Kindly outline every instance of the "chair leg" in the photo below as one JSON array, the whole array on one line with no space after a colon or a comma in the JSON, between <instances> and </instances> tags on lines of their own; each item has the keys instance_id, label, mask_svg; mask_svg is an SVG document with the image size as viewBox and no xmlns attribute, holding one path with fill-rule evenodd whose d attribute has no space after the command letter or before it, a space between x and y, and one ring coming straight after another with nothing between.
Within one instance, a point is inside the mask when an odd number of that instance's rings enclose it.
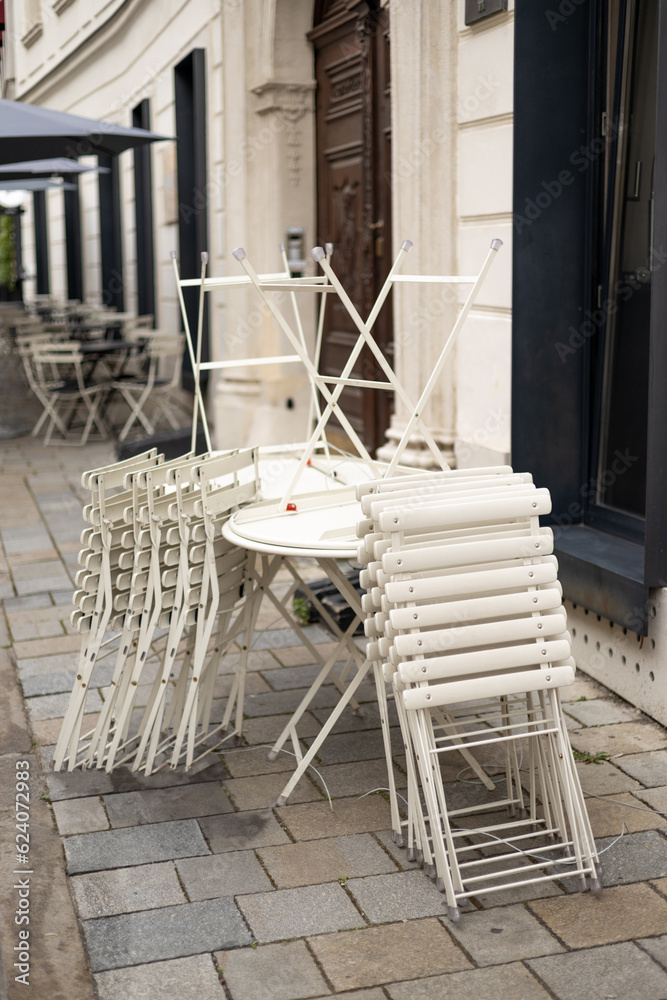
<instances>
[{"instance_id":1,"label":"chair leg","mask_svg":"<svg viewBox=\"0 0 667 1000\"><path fill-rule=\"evenodd\" d=\"M127 388L121 388L119 391L130 408L131 412L118 436L118 441L124 441L131 428L136 421L140 421L147 433L151 435L155 433L155 427L146 416L143 411L143 407L150 393L150 389L144 392L135 400Z\"/></svg>"}]
</instances>

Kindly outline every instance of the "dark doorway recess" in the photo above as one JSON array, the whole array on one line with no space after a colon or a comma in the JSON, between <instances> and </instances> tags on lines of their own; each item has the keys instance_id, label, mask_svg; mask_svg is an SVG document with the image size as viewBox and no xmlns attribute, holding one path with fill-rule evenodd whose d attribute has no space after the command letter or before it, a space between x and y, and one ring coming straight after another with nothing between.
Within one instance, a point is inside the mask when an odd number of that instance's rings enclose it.
<instances>
[{"instance_id":1,"label":"dark doorway recess","mask_svg":"<svg viewBox=\"0 0 667 1000\"><path fill-rule=\"evenodd\" d=\"M151 146L148 144L134 149L135 218L136 228L137 290L137 307L138 315L154 315L154 326L157 326L155 311L155 276L153 230L153 210L151 164ZM132 125L150 130L150 100L144 99L132 111Z\"/></svg>"},{"instance_id":2,"label":"dark doorway recess","mask_svg":"<svg viewBox=\"0 0 667 1000\"><path fill-rule=\"evenodd\" d=\"M205 49L195 49L174 68L177 156L178 222L181 278L199 277L201 268L201 253L208 250L207 202L206 189L206 102ZM199 294L197 289L184 289L184 299L191 335L196 338ZM207 304L205 301L203 321L201 357L204 361L209 359L209 325ZM183 363L183 386L188 389L194 389L194 378L189 355L186 350ZM206 381L208 373L202 374L202 382Z\"/></svg>"},{"instance_id":3,"label":"dark doorway recess","mask_svg":"<svg viewBox=\"0 0 667 1000\"><path fill-rule=\"evenodd\" d=\"M66 254L67 280L67 291L68 299L73 300L83 301L82 249L81 242L81 228L79 186L78 176L72 175L69 179L76 189L63 192L64 204Z\"/></svg>"},{"instance_id":4,"label":"dark doorway recess","mask_svg":"<svg viewBox=\"0 0 667 1000\"><path fill-rule=\"evenodd\" d=\"M99 166L106 168L108 172L98 174L100 223L102 298L103 305L123 311L125 306L122 247L122 237L118 156L98 156Z\"/></svg>"},{"instance_id":5,"label":"dark doorway recess","mask_svg":"<svg viewBox=\"0 0 667 1000\"><path fill-rule=\"evenodd\" d=\"M315 7L314 26L309 36L315 50L317 158L317 244L334 243L333 266L363 319L367 317L391 265L391 151L389 49L389 19L387 10L372 2L321 0ZM347 387L342 397L346 414L371 452L383 443L391 413L392 397L388 392ZM339 375L359 334L345 310L333 298L328 304L320 368L328 375ZM393 349L391 299L387 300L372 333L392 364ZM379 381L385 378L368 349L363 350L353 375Z\"/></svg>"},{"instance_id":6,"label":"dark doorway recess","mask_svg":"<svg viewBox=\"0 0 667 1000\"><path fill-rule=\"evenodd\" d=\"M36 278L36 291L38 295L48 295L50 291L49 268L48 233L46 191L34 191L33 196L33 209L35 236Z\"/></svg>"}]
</instances>

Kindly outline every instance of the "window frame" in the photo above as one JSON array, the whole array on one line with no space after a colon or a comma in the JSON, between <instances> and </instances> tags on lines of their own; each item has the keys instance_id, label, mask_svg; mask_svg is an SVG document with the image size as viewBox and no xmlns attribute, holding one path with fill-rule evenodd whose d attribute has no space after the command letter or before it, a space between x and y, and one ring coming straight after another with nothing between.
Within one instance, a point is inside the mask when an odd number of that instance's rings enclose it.
<instances>
[{"instance_id":1,"label":"window frame","mask_svg":"<svg viewBox=\"0 0 667 1000\"><path fill-rule=\"evenodd\" d=\"M644 539L621 538L598 519L586 524L584 491L591 470L591 352L586 336L572 337L581 323L581 310L589 307L593 262L591 252L596 221L589 212L596 173L588 167L580 169L577 151L586 146L592 118L598 22L596 2L578 4L568 16L555 15L550 0L515 0L514 203L512 385L512 459L515 467L532 472L537 483L551 490L560 576L566 597L638 633L647 634L649 589L667 585L667 434L661 430L667 427L667 338L660 334L667 326L667 268L659 267L653 274L650 327L646 511ZM667 247L667 0L659 0L654 246Z\"/></svg>"}]
</instances>

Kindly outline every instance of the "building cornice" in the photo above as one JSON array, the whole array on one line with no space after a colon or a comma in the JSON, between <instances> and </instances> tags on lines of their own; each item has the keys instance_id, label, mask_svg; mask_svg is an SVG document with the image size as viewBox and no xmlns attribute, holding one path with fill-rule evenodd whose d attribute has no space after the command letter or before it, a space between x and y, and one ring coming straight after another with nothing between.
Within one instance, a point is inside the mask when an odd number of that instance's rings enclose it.
<instances>
[{"instance_id":1,"label":"building cornice","mask_svg":"<svg viewBox=\"0 0 667 1000\"><path fill-rule=\"evenodd\" d=\"M66 77L77 72L82 63L94 58L98 50L109 41L110 35L124 30L134 13L134 9L140 5L143 0L121 0L120 5L70 52L62 58L62 60L42 74L39 79L28 87L17 92L18 99L32 103L40 103L51 88L58 85ZM59 14L64 8L63 4L72 0L61 0Z\"/></svg>"}]
</instances>

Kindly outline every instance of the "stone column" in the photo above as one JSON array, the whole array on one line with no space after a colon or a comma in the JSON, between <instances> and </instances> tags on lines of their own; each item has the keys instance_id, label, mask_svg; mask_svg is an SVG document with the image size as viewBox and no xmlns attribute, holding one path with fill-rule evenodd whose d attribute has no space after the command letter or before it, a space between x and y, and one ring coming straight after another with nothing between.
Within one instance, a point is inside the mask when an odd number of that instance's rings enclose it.
<instances>
[{"instance_id":1,"label":"stone column","mask_svg":"<svg viewBox=\"0 0 667 1000\"><path fill-rule=\"evenodd\" d=\"M230 252L241 243L257 272L278 272L282 267L279 248L289 226L301 226L306 232L306 253L314 242L314 89L311 54L305 36L311 17L304 4L275 4L257 0L238 5L223 5L224 149L226 189L223 229L228 275L240 271ZM305 437L309 392L306 374L297 364L233 369L219 377L215 395L216 441L219 447L290 442ZM294 352L255 289L225 291L226 305L218 356L230 358L273 356ZM305 331L312 337L314 311L307 295L298 298ZM291 323L294 313L284 292L279 304Z\"/></svg>"},{"instance_id":2,"label":"stone column","mask_svg":"<svg viewBox=\"0 0 667 1000\"><path fill-rule=\"evenodd\" d=\"M456 168L457 146L456 111L456 4L414 3L389 4L391 49L393 233L395 253L403 240L409 239L415 244L405 263L403 273L456 274ZM444 340L456 319L458 295L449 286L395 285L393 295L396 373L413 401L417 400L434 366ZM453 464L456 419L455 362L453 355L427 407L426 422L448 461ZM385 445L379 452L380 458L391 458L409 415L398 398ZM420 467L431 467L434 462L420 434L415 434L401 462Z\"/></svg>"}]
</instances>

